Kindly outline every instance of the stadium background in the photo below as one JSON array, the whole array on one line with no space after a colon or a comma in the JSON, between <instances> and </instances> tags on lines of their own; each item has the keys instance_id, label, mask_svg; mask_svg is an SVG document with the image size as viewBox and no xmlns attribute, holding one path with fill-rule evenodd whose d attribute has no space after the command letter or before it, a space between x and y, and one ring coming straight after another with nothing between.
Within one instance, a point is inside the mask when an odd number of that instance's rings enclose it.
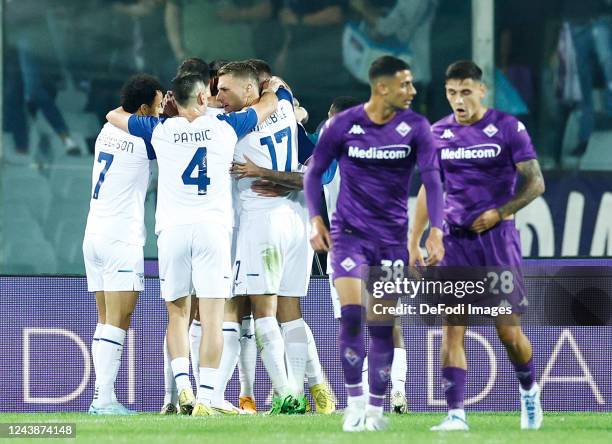
<instances>
[{"instance_id":1,"label":"stadium background","mask_svg":"<svg viewBox=\"0 0 612 444\"><path fill-rule=\"evenodd\" d=\"M117 105L119 86L130 74L141 70L159 75L166 85L181 58L195 55L207 60L258 57L268 60L293 87L298 98L310 112L309 131L316 128L334 97L347 93L365 100L368 89L344 67L342 37L349 23L370 23L347 1L190 0L178 1L146 0L106 2L101 0L2 0L2 135L0 147L0 284L2 327L1 389L6 396L2 411L83 410L92 394L92 378L82 378L87 366L75 339L48 329L64 329L74 334L88 347L95 324L93 299L85 292L84 275L81 246L89 199L93 143L107 110ZM547 193L517 215L525 255L536 258L607 257L612 254L612 144L610 92L605 89L612 79L611 5L608 0L570 1L422 0L420 24L400 23L400 28L413 30L379 42L383 46L401 44L419 71L415 108L434 121L448 112L442 87L444 67L458 58L473 58L483 66L491 91L490 102L516 114L525 122L535 142L547 183ZM609 327L529 327L536 346L538 373L543 372L557 343L562 345L551 375L561 379L544 386L544 408L556 410L610 410L612 384L610 380L612 333ZM134 318L132 357L126 355L119 381L120 398L135 408L158 409L162 393L161 338L165 316L155 279L150 278ZM427 328L407 329L410 404L416 410L443 409L437 375L436 351L430 356L433 369L428 369ZM332 320L326 281L315 279L304 305L305 316L316 336L326 371L342 406L343 394L335 351L336 325ZM499 366L492 392L472 407L484 410L509 410L518 407L506 395L517 391L499 343L490 339ZM470 342L471 359L482 361L484 365L471 367L468 397L485 388L490 364L481 343ZM157 255L153 231L156 190L153 184L146 201L148 237L145 253L151 259ZM558 50L566 30L572 36L576 60L581 62L571 77L564 70L567 53ZM589 383L574 378L585 376L570 335L598 387L600 398ZM266 399L269 384L258 369L258 399ZM67 396L83 382L84 388L75 399L65 402L39 399ZM374 3L385 13L404 1L382 0ZM129 395L130 371L134 372L133 399ZM475 329L486 338L492 339L491 330ZM230 399L235 400L235 378L230 386ZM580 96L566 91L580 84ZM24 349L28 345L30 359L25 366ZM29 382L28 403L23 381ZM428 387L427 374L436 382Z\"/></svg>"}]
</instances>

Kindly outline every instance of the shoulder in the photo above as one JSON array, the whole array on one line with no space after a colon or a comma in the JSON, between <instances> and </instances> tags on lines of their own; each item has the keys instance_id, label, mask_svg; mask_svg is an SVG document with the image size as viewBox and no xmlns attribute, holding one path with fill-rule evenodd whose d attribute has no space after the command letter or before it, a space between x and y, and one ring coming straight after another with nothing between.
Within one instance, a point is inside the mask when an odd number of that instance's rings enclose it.
<instances>
[{"instance_id":1,"label":"shoulder","mask_svg":"<svg viewBox=\"0 0 612 444\"><path fill-rule=\"evenodd\" d=\"M523 122L513 115L497 110L493 110L494 114L494 118L492 120L495 124L501 131L503 136L512 137L518 133L522 133L527 134L527 129Z\"/></svg>"},{"instance_id":2,"label":"shoulder","mask_svg":"<svg viewBox=\"0 0 612 444\"><path fill-rule=\"evenodd\" d=\"M366 123L362 117L363 104L359 104L359 105L349 108L333 116L325 122L321 129L322 132L332 130L338 134L343 134L352 128L353 125L361 125Z\"/></svg>"}]
</instances>

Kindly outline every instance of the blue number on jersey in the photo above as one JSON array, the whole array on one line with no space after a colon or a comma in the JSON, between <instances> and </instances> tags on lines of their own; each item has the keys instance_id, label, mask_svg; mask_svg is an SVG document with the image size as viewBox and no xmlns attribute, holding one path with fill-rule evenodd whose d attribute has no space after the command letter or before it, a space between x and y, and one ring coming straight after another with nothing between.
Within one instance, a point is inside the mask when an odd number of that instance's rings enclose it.
<instances>
[{"instance_id":1,"label":"blue number on jersey","mask_svg":"<svg viewBox=\"0 0 612 444\"><path fill-rule=\"evenodd\" d=\"M198 185L198 195L206 195L207 191L207 187L210 183L210 179L206 176L207 170L207 162L206 158L207 150L205 147L199 147L190 162L182 174L182 180L185 185ZM197 168L197 177L191 177L192 172Z\"/></svg>"},{"instance_id":2,"label":"blue number on jersey","mask_svg":"<svg viewBox=\"0 0 612 444\"><path fill-rule=\"evenodd\" d=\"M100 151L97 162L106 162L101 172L97 183L94 189L93 195L93 199L98 199L100 189L105 179L105 176L112 163L114 159L114 155Z\"/></svg>"},{"instance_id":3,"label":"blue number on jersey","mask_svg":"<svg viewBox=\"0 0 612 444\"><path fill-rule=\"evenodd\" d=\"M274 135L275 141L279 144L282 142L283 138L287 137L287 155L285 167L285 171L291 171L292 157L292 151L291 128L287 127L283 129L278 131ZM263 146L267 146L270 154L272 165L272 170L278 170L275 145L271 137L268 136L260 139L260 144Z\"/></svg>"}]
</instances>

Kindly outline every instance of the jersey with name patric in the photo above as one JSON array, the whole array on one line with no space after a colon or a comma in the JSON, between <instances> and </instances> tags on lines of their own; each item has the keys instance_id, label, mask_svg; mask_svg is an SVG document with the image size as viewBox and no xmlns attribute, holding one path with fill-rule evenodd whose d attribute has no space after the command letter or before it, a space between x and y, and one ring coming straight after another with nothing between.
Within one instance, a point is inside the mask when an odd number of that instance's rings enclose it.
<instances>
[{"instance_id":1,"label":"jersey with name patric","mask_svg":"<svg viewBox=\"0 0 612 444\"><path fill-rule=\"evenodd\" d=\"M144 203L150 176L150 161L156 157L153 151L141 138L131 135L107 122L96 139L95 147L90 206L85 234L96 234L133 245L144 246L146 238L146 231L144 221Z\"/></svg>"},{"instance_id":2,"label":"jersey with name patric","mask_svg":"<svg viewBox=\"0 0 612 444\"><path fill-rule=\"evenodd\" d=\"M346 229L358 235L384 245L406 244L408 230L408 213L407 208L411 176L416 164L422 172L438 169L437 160L431 137L430 126L426 118L411 110L398 111L390 121L381 125L372 122L362 104L336 115L326 123L313 155L317 165L328 166L336 158L342 175L336 210L332 219L332 228Z\"/></svg>"},{"instance_id":3,"label":"jersey with name patric","mask_svg":"<svg viewBox=\"0 0 612 444\"><path fill-rule=\"evenodd\" d=\"M486 210L497 208L511 200L515 194L517 178L516 164L537 158L534 148L524 124L511 115L489 108L481 120L471 125L460 125L452 114L435 123L432 127L432 133L438 154L446 196L445 201L445 219L448 224L469 228L475 219Z\"/></svg>"},{"instance_id":4,"label":"jersey with name patric","mask_svg":"<svg viewBox=\"0 0 612 444\"><path fill-rule=\"evenodd\" d=\"M190 122L185 117L174 117L161 121L155 118L147 118L131 116L129 122L130 133L151 141L156 153L159 171L158 184L158 197L156 213L156 234L167 228L183 225L202 223L217 223L232 228L233 216L230 169L237 140L253 129L257 123L257 114L252 108L245 111L215 116L203 115Z\"/></svg>"},{"instance_id":5,"label":"jersey with name patric","mask_svg":"<svg viewBox=\"0 0 612 444\"><path fill-rule=\"evenodd\" d=\"M268 169L280 171L297 171L298 161L297 125L293 107L292 96L286 89L282 88L277 91L278 103L277 110L263 122L255 127L253 131L240 140L236 146L234 159L239 162L245 162L245 155L258 166ZM277 197L263 197L252 191L251 186L255 178L243 178L238 181L238 190L240 201L241 211L263 210L286 204L291 200L285 196Z\"/></svg>"}]
</instances>

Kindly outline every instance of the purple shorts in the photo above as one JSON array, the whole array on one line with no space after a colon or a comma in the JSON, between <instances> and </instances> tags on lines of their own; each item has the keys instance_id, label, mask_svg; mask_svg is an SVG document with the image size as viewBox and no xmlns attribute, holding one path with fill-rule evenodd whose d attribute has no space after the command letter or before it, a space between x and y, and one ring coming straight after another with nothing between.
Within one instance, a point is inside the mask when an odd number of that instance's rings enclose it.
<instances>
[{"instance_id":1,"label":"purple shorts","mask_svg":"<svg viewBox=\"0 0 612 444\"><path fill-rule=\"evenodd\" d=\"M367 267L379 267L384 264L383 261L391 261L390 265L402 267L408 266L408 252L406 243L395 245L381 245L371 240L365 239L346 228L334 227L331 233L332 240L331 261L334 280L341 277L349 277L365 279L367 275Z\"/></svg>"},{"instance_id":2,"label":"purple shorts","mask_svg":"<svg viewBox=\"0 0 612 444\"><path fill-rule=\"evenodd\" d=\"M440 265L445 266L470 267L470 266L481 267L491 266L496 267L501 266L520 267L522 263L520 240L518 231L515 227L514 220L507 220L500 223L491 229L481 234L477 234L468 230L454 226L448 226L448 233L444 238L445 255L443 261Z\"/></svg>"},{"instance_id":3,"label":"purple shorts","mask_svg":"<svg viewBox=\"0 0 612 444\"><path fill-rule=\"evenodd\" d=\"M520 237L513 220L507 220L501 222L491 229L481 234L477 234L461 227L449 226L448 231L444 238L445 256L440 266L453 267L473 267L492 268L500 275L500 269L506 268L511 271L514 282L512 286L513 290L505 294L500 294L500 303L509 303L512 307L512 313L524 313L528 305L521 268L522 264Z\"/></svg>"}]
</instances>

